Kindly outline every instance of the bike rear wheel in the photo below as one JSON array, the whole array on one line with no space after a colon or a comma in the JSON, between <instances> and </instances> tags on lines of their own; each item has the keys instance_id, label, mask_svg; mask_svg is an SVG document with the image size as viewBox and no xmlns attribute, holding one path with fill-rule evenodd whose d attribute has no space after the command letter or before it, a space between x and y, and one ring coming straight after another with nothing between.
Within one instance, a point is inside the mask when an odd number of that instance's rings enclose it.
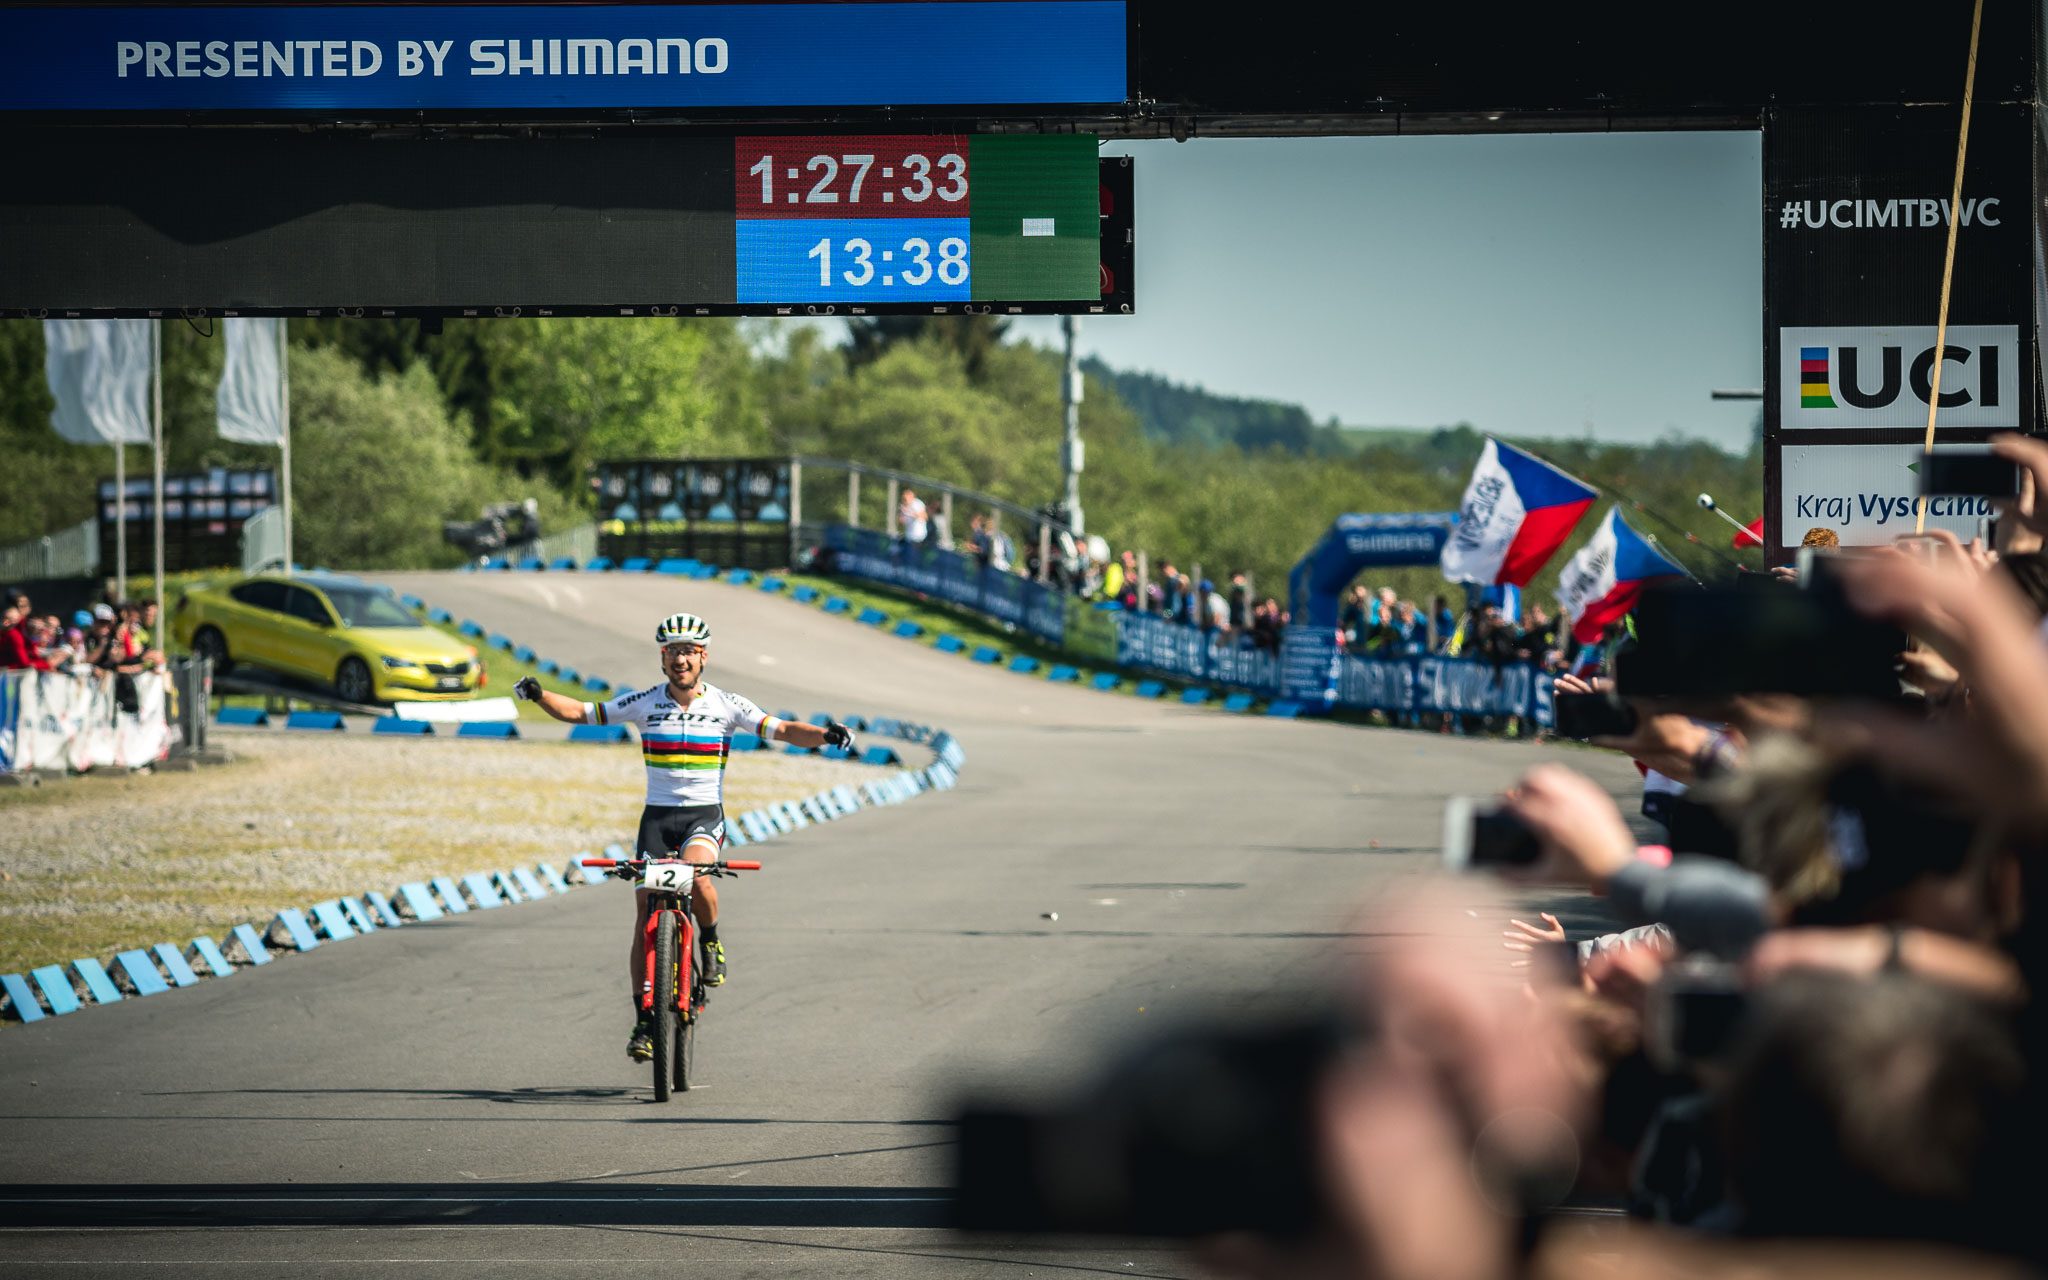
<instances>
[{"instance_id":1,"label":"bike rear wheel","mask_svg":"<svg viewBox=\"0 0 2048 1280\"><path fill-rule=\"evenodd\" d=\"M675 1031L675 1047L673 1057L673 1087L676 1092L687 1092L691 1086L691 1074L694 1068L694 1032L697 1019L693 1016L687 1020L679 1021Z\"/></svg>"},{"instance_id":2,"label":"bike rear wheel","mask_svg":"<svg viewBox=\"0 0 2048 1280\"><path fill-rule=\"evenodd\" d=\"M678 1010L678 925L664 914L655 936L655 968L653 988L653 1053L652 1070L655 1101L664 1102L670 1098L672 1073L680 1068L675 1060L681 1031Z\"/></svg>"}]
</instances>

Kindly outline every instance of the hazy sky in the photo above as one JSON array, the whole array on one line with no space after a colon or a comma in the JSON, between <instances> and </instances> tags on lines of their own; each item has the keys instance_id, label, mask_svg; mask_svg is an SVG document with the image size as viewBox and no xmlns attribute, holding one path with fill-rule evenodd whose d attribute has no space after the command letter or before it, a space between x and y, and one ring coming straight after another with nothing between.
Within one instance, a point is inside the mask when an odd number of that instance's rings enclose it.
<instances>
[{"instance_id":1,"label":"hazy sky","mask_svg":"<svg viewBox=\"0 0 2048 1280\"><path fill-rule=\"evenodd\" d=\"M1302 402L1316 418L1354 425L1431 426L1462 421L1507 434L1644 440L1675 430L1744 448L1757 404L1709 401L1710 388L1761 385L1760 135L1753 133L1121 142L1106 150L1136 157L1137 315L1083 321L1082 348L1121 368L1149 370L1222 393ZM1016 327L1036 342L1057 342L1056 319L1033 319Z\"/></svg>"}]
</instances>

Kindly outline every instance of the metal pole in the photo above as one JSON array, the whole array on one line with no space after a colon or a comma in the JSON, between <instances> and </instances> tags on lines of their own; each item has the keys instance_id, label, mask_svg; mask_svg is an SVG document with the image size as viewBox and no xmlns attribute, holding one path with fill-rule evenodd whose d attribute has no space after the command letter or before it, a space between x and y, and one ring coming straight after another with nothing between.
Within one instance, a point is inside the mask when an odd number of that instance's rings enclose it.
<instances>
[{"instance_id":1,"label":"metal pole","mask_svg":"<svg viewBox=\"0 0 2048 1280\"><path fill-rule=\"evenodd\" d=\"M789 534L786 564L793 565L798 551L802 518L801 486L802 482L802 468L799 460L792 458L789 463L789 499L787 507Z\"/></svg>"},{"instance_id":2,"label":"metal pole","mask_svg":"<svg viewBox=\"0 0 2048 1280\"><path fill-rule=\"evenodd\" d=\"M1084 462L1080 436L1079 407L1082 396L1082 384L1076 356L1076 335L1079 325L1075 315L1062 315L1062 329L1064 340L1064 436L1062 461L1065 474L1064 499L1067 522L1077 541L1085 532L1079 485Z\"/></svg>"},{"instance_id":3,"label":"metal pole","mask_svg":"<svg viewBox=\"0 0 2048 1280\"><path fill-rule=\"evenodd\" d=\"M280 443L280 494L284 526L283 543L284 573L290 575L294 561L290 408L287 340L288 320L281 317L278 326L278 343L280 414L282 431Z\"/></svg>"},{"instance_id":4,"label":"metal pole","mask_svg":"<svg viewBox=\"0 0 2048 1280\"><path fill-rule=\"evenodd\" d=\"M953 492L949 489L939 493L940 507L936 545L945 548L951 548L953 544L951 527L953 510Z\"/></svg>"},{"instance_id":5,"label":"metal pole","mask_svg":"<svg viewBox=\"0 0 2048 1280\"><path fill-rule=\"evenodd\" d=\"M116 481L116 600L125 599L127 594L126 500L125 478L125 440L119 440L114 444Z\"/></svg>"},{"instance_id":6,"label":"metal pole","mask_svg":"<svg viewBox=\"0 0 2048 1280\"><path fill-rule=\"evenodd\" d=\"M858 470L848 469L848 488L847 521L849 527L859 528L860 484L860 474Z\"/></svg>"},{"instance_id":7,"label":"metal pole","mask_svg":"<svg viewBox=\"0 0 2048 1280\"><path fill-rule=\"evenodd\" d=\"M900 498L900 483L895 477L891 476L888 481L885 509L884 529L892 537L900 536L902 531L898 519L898 505Z\"/></svg>"},{"instance_id":8,"label":"metal pole","mask_svg":"<svg viewBox=\"0 0 2048 1280\"><path fill-rule=\"evenodd\" d=\"M1042 522L1038 525L1039 541L1037 580L1042 583L1047 580L1051 548L1051 532L1048 524Z\"/></svg>"},{"instance_id":9,"label":"metal pole","mask_svg":"<svg viewBox=\"0 0 2048 1280\"><path fill-rule=\"evenodd\" d=\"M152 321L153 384L152 389L153 497L154 596L160 611L158 627L162 626L165 586L164 509L164 444L163 437L161 321ZM152 641L162 643L159 636L151 636Z\"/></svg>"},{"instance_id":10,"label":"metal pole","mask_svg":"<svg viewBox=\"0 0 2048 1280\"><path fill-rule=\"evenodd\" d=\"M1149 566L1148 553L1141 549L1137 554L1138 577L1136 598L1138 612L1149 612Z\"/></svg>"}]
</instances>

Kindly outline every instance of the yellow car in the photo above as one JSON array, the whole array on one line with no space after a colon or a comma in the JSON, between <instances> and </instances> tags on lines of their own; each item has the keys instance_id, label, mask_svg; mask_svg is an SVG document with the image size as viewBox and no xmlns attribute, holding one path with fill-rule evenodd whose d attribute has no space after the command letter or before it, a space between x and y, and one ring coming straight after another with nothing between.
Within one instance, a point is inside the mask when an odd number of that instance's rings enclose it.
<instances>
[{"instance_id":1,"label":"yellow car","mask_svg":"<svg viewBox=\"0 0 2048 1280\"><path fill-rule=\"evenodd\" d=\"M382 589L340 574L306 573L293 576L262 575L192 590L179 599L171 622L174 639L195 654L212 658L217 675L241 664L331 687L343 701L361 704L406 700L453 700L474 697L485 677L476 649L422 623Z\"/></svg>"}]
</instances>

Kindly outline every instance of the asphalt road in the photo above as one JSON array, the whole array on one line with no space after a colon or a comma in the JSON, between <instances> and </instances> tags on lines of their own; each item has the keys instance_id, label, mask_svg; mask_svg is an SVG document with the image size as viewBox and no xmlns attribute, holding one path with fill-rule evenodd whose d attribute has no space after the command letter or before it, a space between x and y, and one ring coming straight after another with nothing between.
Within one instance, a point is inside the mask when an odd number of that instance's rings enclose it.
<instances>
[{"instance_id":1,"label":"asphalt road","mask_svg":"<svg viewBox=\"0 0 2048 1280\"><path fill-rule=\"evenodd\" d=\"M904 716L952 729L969 757L959 788L794 835L764 849L767 870L723 888L732 981L716 994L698 1039L701 1087L660 1106L622 1048L631 1020L621 973L631 906L624 886L403 929L197 987L6 1031L0 1045L0 1275L622 1276L679 1266L696 1275L964 1276L1198 1274L1188 1252L1154 1244L956 1237L941 1226L953 1136L947 1118L961 1089L1004 1084L1042 1092L1083 1075L1106 1048L1171 1020L1257 1011L1375 942L1374 903L1433 862L1445 795L1502 786L1549 748L1233 716L1062 687L969 663L747 588L646 578L506 575L394 575L392 584L617 682L658 679L650 633L659 617L688 608L715 627L710 678L768 708ZM594 843L627 838L637 811L586 814ZM1626 762L1572 753L1621 789Z\"/></svg>"}]
</instances>

